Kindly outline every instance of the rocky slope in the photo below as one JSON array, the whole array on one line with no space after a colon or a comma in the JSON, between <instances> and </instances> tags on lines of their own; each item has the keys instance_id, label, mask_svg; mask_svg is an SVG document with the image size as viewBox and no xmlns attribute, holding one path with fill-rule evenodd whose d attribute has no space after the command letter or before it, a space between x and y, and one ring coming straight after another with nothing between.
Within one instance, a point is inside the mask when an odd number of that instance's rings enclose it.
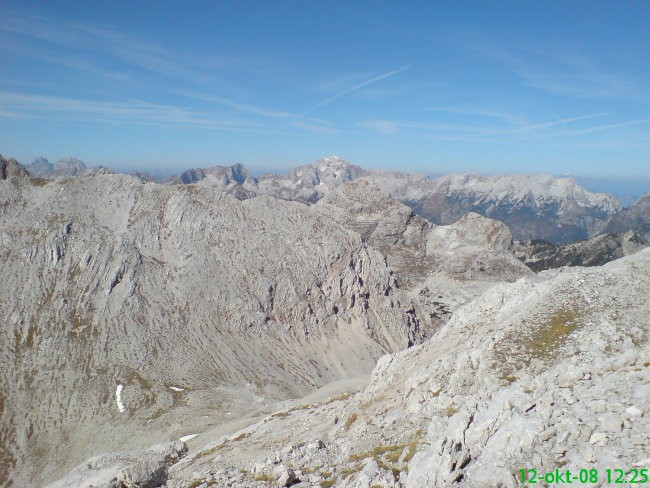
<instances>
[{"instance_id":1,"label":"rocky slope","mask_svg":"<svg viewBox=\"0 0 650 488\"><path fill-rule=\"evenodd\" d=\"M639 199L631 206L622 210L611 217L602 231L605 233L619 233L631 230L643 235L646 240L650 240L650 193Z\"/></svg>"},{"instance_id":2,"label":"rocky slope","mask_svg":"<svg viewBox=\"0 0 650 488\"><path fill-rule=\"evenodd\" d=\"M21 486L56 476L92 453L137 448L180 437L283 399L297 397L335 380L367 374L382 354L403 349L420 340L418 317L409 297L400 289L383 256L360 237L306 205L264 197L241 201L229 195L190 185L173 187L144 183L132 176L96 173L80 178L31 184L0 181L0 254L5 285L0 292L0 356L5 367L0 374L0 458L0 478Z\"/></svg>"},{"instance_id":3,"label":"rocky slope","mask_svg":"<svg viewBox=\"0 0 650 488\"><path fill-rule=\"evenodd\" d=\"M534 271L539 271L566 266L599 266L611 261L637 252L650 245L650 239L644 235L633 231L600 235L588 239L568 244L553 244L544 240L526 241L515 241L513 250L516 256Z\"/></svg>"},{"instance_id":4,"label":"rocky slope","mask_svg":"<svg viewBox=\"0 0 650 488\"><path fill-rule=\"evenodd\" d=\"M359 179L344 185L323 197L312 208L349 229L359 233L368 244L383 253L389 265L394 269L401 288L409 291L414 298L423 331L429 333L446 320L454 310L498 282L513 281L531 273L514 255L512 237L507 227L501 222L470 213L452 225L436 226L418 216L408 207L392 198L389 194L366 179Z\"/></svg>"},{"instance_id":5,"label":"rocky slope","mask_svg":"<svg viewBox=\"0 0 650 488\"><path fill-rule=\"evenodd\" d=\"M541 474L570 471L576 477L582 469L596 469L602 484L607 469L640 470L650 462L648 405L650 401L650 349L648 341L650 307L646 298L650 292L650 249L600 267L553 270L497 286L459 309L432 339L419 346L380 358L368 386L356 395L335 397L279 409L242 429L215 437L168 468L166 487L260 487L279 486L392 487L425 488L433 486L500 487L522 486L520 470L534 468ZM78 469L89 477L98 471L89 463Z\"/></svg>"}]
</instances>

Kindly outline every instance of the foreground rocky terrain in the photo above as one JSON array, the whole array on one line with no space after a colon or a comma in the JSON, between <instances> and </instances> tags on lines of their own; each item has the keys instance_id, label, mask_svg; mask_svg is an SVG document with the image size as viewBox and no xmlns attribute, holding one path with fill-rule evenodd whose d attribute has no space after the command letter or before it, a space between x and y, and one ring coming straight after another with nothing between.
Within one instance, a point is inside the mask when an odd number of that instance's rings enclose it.
<instances>
[{"instance_id":1,"label":"foreground rocky terrain","mask_svg":"<svg viewBox=\"0 0 650 488\"><path fill-rule=\"evenodd\" d=\"M431 340L407 350L380 358L367 387L358 393L280 408L244 428L219 436L176 461L159 461L152 473L165 471L167 487L254 486L429 487L433 486L506 487L522 486L520 470L534 468L539 473L598 469L600 484L604 483L605 469L642 469L650 463L648 406L650 398L650 348L648 342L647 299L650 288L650 249L601 267L562 269L523 278L514 283L496 286L474 301L462 306ZM87 481L103 468L104 480L121 476L98 460L85 464L53 486L87 486ZM151 454L134 452L130 457L132 473Z\"/></svg>"}]
</instances>

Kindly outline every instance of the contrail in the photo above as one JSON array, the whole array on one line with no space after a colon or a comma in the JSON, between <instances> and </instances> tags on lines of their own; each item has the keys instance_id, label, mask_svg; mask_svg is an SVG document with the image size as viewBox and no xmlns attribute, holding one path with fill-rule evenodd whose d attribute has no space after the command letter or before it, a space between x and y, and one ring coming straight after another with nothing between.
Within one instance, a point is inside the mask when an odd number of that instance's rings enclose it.
<instances>
[{"instance_id":1,"label":"contrail","mask_svg":"<svg viewBox=\"0 0 650 488\"><path fill-rule=\"evenodd\" d=\"M386 73L361 83L355 86L333 96L325 100L314 106L311 110L321 107L328 104L345 95L364 87L404 71L411 67L410 64L400 68Z\"/></svg>"}]
</instances>

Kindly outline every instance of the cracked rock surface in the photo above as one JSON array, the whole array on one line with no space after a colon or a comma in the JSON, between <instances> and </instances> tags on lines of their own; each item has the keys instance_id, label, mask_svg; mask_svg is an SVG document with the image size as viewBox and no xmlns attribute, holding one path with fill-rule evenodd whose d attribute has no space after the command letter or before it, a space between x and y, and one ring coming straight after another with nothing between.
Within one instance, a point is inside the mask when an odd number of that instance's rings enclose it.
<instances>
[{"instance_id":1,"label":"cracked rock surface","mask_svg":"<svg viewBox=\"0 0 650 488\"><path fill-rule=\"evenodd\" d=\"M646 466L650 457L648 406L650 398L650 354L646 297L650 291L650 249L599 268L563 268L494 287L456 311L448 322L425 344L380 358L368 386L355 395L332 397L279 410L240 431L221 437L192 453L170 469L169 487L189 486L190 480L201 480L207 486L277 486L278 471L291 468L300 482L292 486L399 487L462 486L474 487L518 486L519 469L556 470L604 469L620 466L640 468Z\"/></svg>"},{"instance_id":2,"label":"cracked rock surface","mask_svg":"<svg viewBox=\"0 0 650 488\"><path fill-rule=\"evenodd\" d=\"M408 296L398 288L392 269L386 265L384 256L353 233L305 205L264 197L243 201L215 190L141 183L139 179L125 175L101 174L59 181L0 181L0 251L4 283L0 293L0 358L5 366L0 373L0 478L12 477L19 486L60 475L91 454L121 449L142 449L153 443L172 440L287 398L296 398L335 380L369 374L379 356L421 341L417 317Z\"/></svg>"}]
</instances>

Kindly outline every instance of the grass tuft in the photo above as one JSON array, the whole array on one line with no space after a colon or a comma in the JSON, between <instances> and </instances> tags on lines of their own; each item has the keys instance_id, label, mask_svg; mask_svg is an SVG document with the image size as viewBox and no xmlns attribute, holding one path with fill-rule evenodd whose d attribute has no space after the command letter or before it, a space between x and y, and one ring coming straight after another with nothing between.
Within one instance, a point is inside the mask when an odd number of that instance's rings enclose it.
<instances>
[{"instance_id":1,"label":"grass tuft","mask_svg":"<svg viewBox=\"0 0 650 488\"><path fill-rule=\"evenodd\" d=\"M458 411L456 407L452 405L450 406L448 406L444 411L445 415L448 417L450 417L454 415Z\"/></svg>"},{"instance_id":2,"label":"grass tuft","mask_svg":"<svg viewBox=\"0 0 650 488\"><path fill-rule=\"evenodd\" d=\"M352 425L356 421L358 417L356 413L354 412L347 417L347 418L345 422L344 427L345 430L349 430L349 429Z\"/></svg>"}]
</instances>

